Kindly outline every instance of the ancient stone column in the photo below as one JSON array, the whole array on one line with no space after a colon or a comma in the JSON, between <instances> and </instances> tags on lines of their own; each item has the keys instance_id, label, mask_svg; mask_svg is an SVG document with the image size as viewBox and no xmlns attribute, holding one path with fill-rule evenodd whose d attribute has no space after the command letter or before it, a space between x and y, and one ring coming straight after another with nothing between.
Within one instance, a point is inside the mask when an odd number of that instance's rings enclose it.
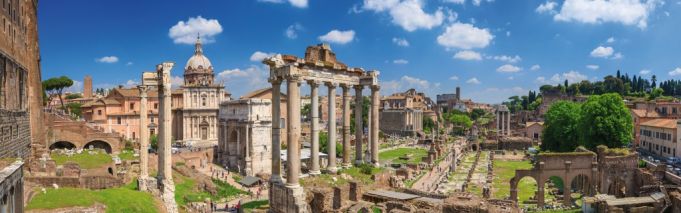
<instances>
[{"instance_id":1,"label":"ancient stone column","mask_svg":"<svg viewBox=\"0 0 681 213\"><path fill-rule=\"evenodd\" d=\"M138 182L140 191L147 191L147 183L146 179L148 178L148 155L149 137L147 119L148 118L147 111L147 96L148 86L138 86L140 93L140 97L141 101L140 106L140 120L139 125L140 127L139 132L140 146L139 150L140 160L140 176Z\"/></svg>"},{"instance_id":2,"label":"ancient stone column","mask_svg":"<svg viewBox=\"0 0 681 213\"><path fill-rule=\"evenodd\" d=\"M499 113L501 117L501 134L502 136L505 135L505 130L504 126L505 122L504 123L505 116L504 118L504 113L503 111Z\"/></svg>"},{"instance_id":3,"label":"ancient stone column","mask_svg":"<svg viewBox=\"0 0 681 213\"><path fill-rule=\"evenodd\" d=\"M363 85L356 85L353 87L355 90L355 136L356 134L355 142L355 146L356 156L355 165L359 165L363 163L362 143L363 139L363 129L362 112L363 98L362 93Z\"/></svg>"},{"instance_id":4,"label":"ancient stone column","mask_svg":"<svg viewBox=\"0 0 681 213\"><path fill-rule=\"evenodd\" d=\"M312 162L311 169L309 173L311 175L317 175L321 174L320 170L319 153L319 100L318 89L319 83L314 81L307 81L311 89L311 111L312 115L311 126L311 135L312 139L311 150L311 158Z\"/></svg>"},{"instance_id":5,"label":"ancient stone column","mask_svg":"<svg viewBox=\"0 0 681 213\"><path fill-rule=\"evenodd\" d=\"M379 147L379 113L380 97L379 92L381 86L375 85L371 87L371 113L370 111L371 117L371 125L369 128L371 129L370 133L371 143L371 163L375 166L380 166L378 157Z\"/></svg>"},{"instance_id":6,"label":"ancient stone column","mask_svg":"<svg viewBox=\"0 0 681 213\"><path fill-rule=\"evenodd\" d=\"M506 130L506 135L509 136L511 135L511 127L510 123L511 117L511 113L509 110L507 113L507 121L506 119L507 123Z\"/></svg>"},{"instance_id":7,"label":"ancient stone column","mask_svg":"<svg viewBox=\"0 0 681 213\"><path fill-rule=\"evenodd\" d=\"M159 179L165 183L169 183L172 184L171 151L172 136L171 135L172 124L171 117L171 93L170 70L174 63L164 63L159 67L163 67L157 71L161 82L159 84L159 99L160 103L159 120L160 125L159 130L159 165L158 171Z\"/></svg>"},{"instance_id":8,"label":"ancient stone column","mask_svg":"<svg viewBox=\"0 0 681 213\"><path fill-rule=\"evenodd\" d=\"M348 85L342 83L342 94L343 108L342 117L343 115L342 122L342 131L343 137L342 135L343 153L343 161L342 165L344 168L348 168L351 166L350 159L350 101L350 96L349 91L350 89Z\"/></svg>"},{"instance_id":9,"label":"ancient stone column","mask_svg":"<svg viewBox=\"0 0 681 213\"><path fill-rule=\"evenodd\" d=\"M500 133L500 112L498 111L495 112L496 118L496 123L497 131L497 135L501 134Z\"/></svg>"},{"instance_id":10,"label":"ancient stone column","mask_svg":"<svg viewBox=\"0 0 681 213\"><path fill-rule=\"evenodd\" d=\"M244 128L245 136L243 140L245 144L244 145L246 149L245 154L244 163L246 168L244 169L244 173L248 176L253 176L251 168L252 162L251 164L252 158L252 149L250 145L252 144L251 140L250 139L250 133L249 128L250 130L250 124L248 123L244 125Z\"/></svg>"},{"instance_id":11,"label":"ancient stone column","mask_svg":"<svg viewBox=\"0 0 681 213\"><path fill-rule=\"evenodd\" d=\"M328 162L327 170L334 175L337 171L336 160L336 110L335 112L336 106L335 101L336 93L336 89L335 91L336 85L333 83L326 83L328 90L328 146L328 158L329 164Z\"/></svg>"},{"instance_id":12,"label":"ancient stone column","mask_svg":"<svg viewBox=\"0 0 681 213\"><path fill-rule=\"evenodd\" d=\"M280 113L281 105L281 79L270 79L272 86L272 147L272 173L270 181L274 183L282 183L283 181L281 174L281 139L280 141L281 133L281 111Z\"/></svg>"},{"instance_id":13,"label":"ancient stone column","mask_svg":"<svg viewBox=\"0 0 681 213\"><path fill-rule=\"evenodd\" d=\"M289 76L287 80L287 112L288 116L287 123L287 144L288 142L287 151L287 186L299 186L299 177L301 165L299 153L300 147L300 142L299 140L301 132L300 121L300 101L300 91L299 87L300 77L296 76Z\"/></svg>"}]
</instances>

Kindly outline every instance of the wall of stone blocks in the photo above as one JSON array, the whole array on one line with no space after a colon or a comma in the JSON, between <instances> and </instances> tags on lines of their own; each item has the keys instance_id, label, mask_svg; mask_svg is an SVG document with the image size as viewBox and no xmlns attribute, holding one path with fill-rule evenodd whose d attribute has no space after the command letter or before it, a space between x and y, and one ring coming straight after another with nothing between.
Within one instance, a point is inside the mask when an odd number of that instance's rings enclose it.
<instances>
[{"instance_id":1,"label":"wall of stone blocks","mask_svg":"<svg viewBox=\"0 0 681 213\"><path fill-rule=\"evenodd\" d=\"M29 119L28 113L24 111L13 111L2 109L0 109L0 158L15 158L19 157L26 159L29 154L29 147L31 139Z\"/></svg>"}]
</instances>

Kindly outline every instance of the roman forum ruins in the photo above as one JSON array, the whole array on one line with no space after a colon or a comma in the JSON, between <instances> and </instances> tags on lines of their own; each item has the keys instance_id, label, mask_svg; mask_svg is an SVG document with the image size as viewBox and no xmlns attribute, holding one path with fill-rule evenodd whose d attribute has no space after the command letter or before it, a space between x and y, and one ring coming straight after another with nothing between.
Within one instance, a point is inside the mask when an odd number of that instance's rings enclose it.
<instances>
[{"instance_id":1,"label":"roman forum ruins","mask_svg":"<svg viewBox=\"0 0 681 213\"><path fill-rule=\"evenodd\" d=\"M281 121L280 103L281 99L280 94L281 84L285 81L287 88L287 139L286 182L284 182L281 172L281 148L280 134L281 122L273 122L272 141L272 170L270 195L270 207L272 212L280 213L287 212L307 212L308 208L303 188L299 183L300 167L301 169L300 156L301 137L300 86L301 82L307 82L311 89L312 99L311 103L312 115L311 131L312 141L312 165L310 175L320 174L319 153L319 122L318 89L321 84L328 87L328 97L335 97L337 85L341 87L343 96L342 131L343 157L342 167L350 167L350 88L355 89L355 106L362 106L363 88L368 87L371 91L371 97L370 122L368 140L371 162L366 162L378 167L378 117L379 98L378 71L365 71L360 68L350 68L336 59L328 44L307 47L305 58L299 58L292 55L277 55L266 59L262 62L270 66L270 74L269 81L272 85L273 90L272 105L272 121ZM355 165L364 163L362 156L362 140L364 132L360 128L356 132L355 147ZM329 163L326 170L332 173L337 171L335 148L335 143L329 142ZM329 133L327 141L336 141L336 122L328 122ZM362 127L362 107L355 107L355 123L357 127ZM328 110L331 116L335 115L335 101L330 98ZM330 121L337 120L332 117Z\"/></svg>"},{"instance_id":2,"label":"roman forum ruins","mask_svg":"<svg viewBox=\"0 0 681 213\"><path fill-rule=\"evenodd\" d=\"M165 206L167 212L173 213L178 211L174 196L175 189L172 178L171 155L171 145L172 141L171 132L172 126L171 119L171 89L170 72L174 65L172 62L165 62L156 66L156 72L144 72L142 76L142 85L139 86L141 102L140 115L140 176L138 182L140 191L148 191L160 195ZM147 92L152 88L158 88L160 107L159 113L158 160L158 171L156 179L149 178L148 169L148 155L149 139L147 119Z\"/></svg>"}]
</instances>

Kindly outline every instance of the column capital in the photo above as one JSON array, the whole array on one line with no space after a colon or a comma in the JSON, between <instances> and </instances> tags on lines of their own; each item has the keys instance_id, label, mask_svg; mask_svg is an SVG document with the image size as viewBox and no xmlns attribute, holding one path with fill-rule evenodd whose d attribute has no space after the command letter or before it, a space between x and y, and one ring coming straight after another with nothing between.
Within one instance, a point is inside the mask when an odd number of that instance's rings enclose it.
<instances>
[{"instance_id":1,"label":"column capital","mask_svg":"<svg viewBox=\"0 0 681 213\"><path fill-rule=\"evenodd\" d=\"M282 83L282 79L277 77L270 77L269 79L268 77L268 82L270 82L272 84L280 84Z\"/></svg>"},{"instance_id":2,"label":"column capital","mask_svg":"<svg viewBox=\"0 0 681 213\"><path fill-rule=\"evenodd\" d=\"M344 89L348 89L352 87L353 86L345 83L340 83L339 86Z\"/></svg>"},{"instance_id":3,"label":"column capital","mask_svg":"<svg viewBox=\"0 0 681 213\"><path fill-rule=\"evenodd\" d=\"M147 95L148 90L149 92L150 86L144 85L141 85L137 86L137 87L140 92L140 97L145 97L146 99Z\"/></svg>"},{"instance_id":4,"label":"column capital","mask_svg":"<svg viewBox=\"0 0 681 213\"><path fill-rule=\"evenodd\" d=\"M324 84L329 88L335 88L339 85L337 83L331 82L325 82Z\"/></svg>"},{"instance_id":5,"label":"column capital","mask_svg":"<svg viewBox=\"0 0 681 213\"><path fill-rule=\"evenodd\" d=\"M317 88L320 84L320 82L316 80L308 80L307 82L310 87L313 88Z\"/></svg>"},{"instance_id":6,"label":"column capital","mask_svg":"<svg viewBox=\"0 0 681 213\"><path fill-rule=\"evenodd\" d=\"M365 87L362 85L354 85L353 88L357 90L361 90Z\"/></svg>"},{"instance_id":7,"label":"column capital","mask_svg":"<svg viewBox=\"0 0 681 213\"><path fill-rule=\"evenodd\" d=\"M370 87L372 91L376 90L380 90L380 85L371 85Z\"/></svg>"},{"instance_id":8,"label":"column capital","mask_svg":"<svg viewBox=\"0 0 681 213\"><path fill-rule=\"evenodd\" d=\"M298 83L301 83L302 79L302 76L298 75L294 75L288 74L290 75L286 75L285 77L287 81L294 81Z\"/></svg>"}]
</instances>

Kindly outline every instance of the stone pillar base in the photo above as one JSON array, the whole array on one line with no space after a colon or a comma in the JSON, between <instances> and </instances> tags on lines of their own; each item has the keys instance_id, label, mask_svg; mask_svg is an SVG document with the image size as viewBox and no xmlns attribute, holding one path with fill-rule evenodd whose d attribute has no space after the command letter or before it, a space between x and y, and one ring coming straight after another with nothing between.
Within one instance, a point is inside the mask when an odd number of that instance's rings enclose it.
<instances>
[{"instance_id":1,"label":"stone pillar base","mask_svg":"<svg viewBox=\"0 0 681 213\"><path fill-rule=\"evenodd\" d=\"M138 180L138 190L141 191L151 192L153 195L155 190L156 192L158 188L157 181L155 178L151 178L147 176L148 177L139 177ZM155 193L158 194L158 192Z\"/></svg>"},{"instance_id":2,"label":"stone pillar base","mask_svg":"<svg viewBox=\"0 0 681 213\"><path fill-rule=\"evenodd\" d=\"M160 183L159 188L161 192L161 198L168 213L175 213L179 212L177 204L175 200L175 196L174 191L175 191L175 187L172 181L166 180L161 180Z\"/></svg>"},{"instance_id":3,"label":"stone pillar base","mask_svg":"<svg viewBox=\"0 0 681 213\"><path fill-rule=\"evenodd\" d=\"M338 168L336 167L328 167L327 170L328 173L333 174L337 174Z\"/></svg>"},{"instance_id":4,"label":"stone pillar base","mask_svg":"<svg viewBox=\"0 0 681 213\"><path fill-rule=\"evenodd\" d=\"M273 183L273 184L270 190L270 213L309 213L310 211L308 203L306 201L306 197L302 186L287 186L282 183Z\"/></svg>"},{"instance_id":5,"label":"stone pillar base","mask_svg":"<svg viewBox=\"0 0 681 213\"><path fill-rule=\"evenodd\" d=\"M316 176L321 175L321 171L317 170L318 171L311 171L310 170L309 175L314 176Z\"/></svg>"}]
</instances>

